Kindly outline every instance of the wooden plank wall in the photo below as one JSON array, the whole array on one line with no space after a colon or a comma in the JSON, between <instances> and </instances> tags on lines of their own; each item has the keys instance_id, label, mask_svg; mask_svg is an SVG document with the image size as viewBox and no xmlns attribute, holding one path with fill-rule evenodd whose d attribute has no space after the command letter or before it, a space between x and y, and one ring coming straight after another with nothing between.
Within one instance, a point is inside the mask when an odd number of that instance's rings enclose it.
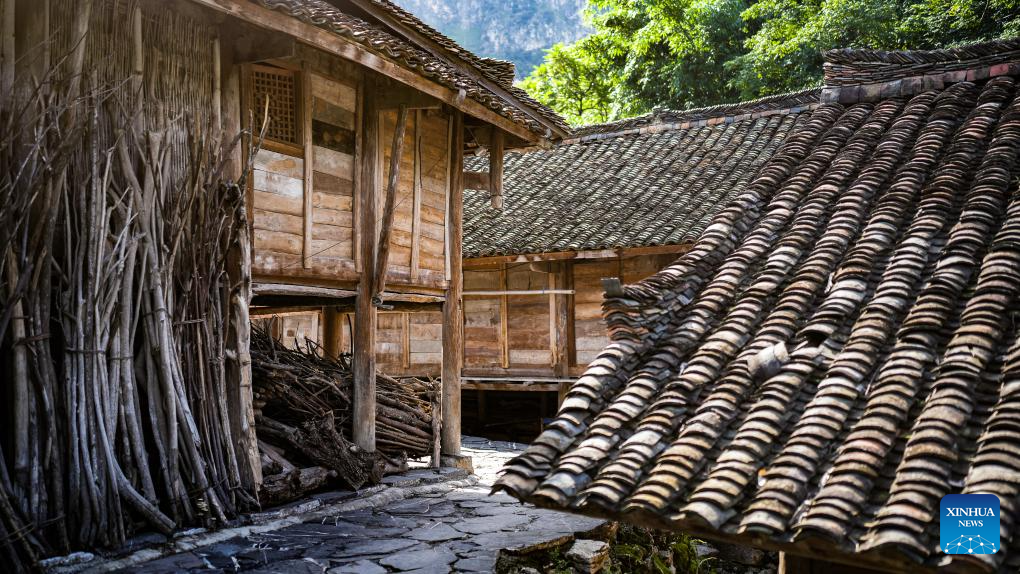
<instances>
[{"instance_id":1,"label":"wooden plank wall","mask_svg":"<svg viewBox=\"0 0 1020 574\"><path fill-rule=\"evenodd\" d=\"M253 180L254 273L258 275L354 280L353 219L354 164L357 104L357 81L353 74L329 78L307 71L309 76L303 84L312 93L306 98L310 103L311 121L305 123L311 158L303 151L260 150L255 158ZM306 161L312 161L311 170L306 169ZM310 185L305 184L310 173Z\"/></svg>"},{"instance_id":2,"label":"wooden plank wall","mask_svg":"<svg viewBox=\"0 0 1020 574\"><path fill-rule=\"evenodd\" d=\"M670 254L666 255L650 255L607 261L574 262L572 266L575 293L573 310L575 345L575 359L572 366L573 375L578 375L586 367L609 342L607 327L602 315L603 290L600 279L607 277L619 277L623 284L635 283L655 273L673 261L677 256Z\"/></svg>"},{"instance_id":3,"label":"wooden plank wall","mask_svg":"<svg viewBox=\"0 0 1020 574\"><path fill-rule=\"evenodd\" d=\"M396 312L379 312L377 318L376 354L379 371L392 376L422 376L439 377L442 363L442 312L436 311ZM321 345L324 336L322 314L314 311L308 312L279 313L274 317L281 324L276 330L285 345L292 348L303 345L306 338ZM339 321L341 335L339 349L340 353L351 353L351 326L353 322L353 314L340 314Z\"/></svg>"},{"instance_id":4,"label":"wooden plank wall","mask_svg":"<svg viewBox=\"0 0 1020 574\"><path fill-rule=\"evenodd\" d=\"M449 172L449 118L443 113L433 110L417 110L409 113L404 140L404 146L397 189L387 275L387 284L407 284L441 288L446 288L446 208ZM388 110L381 113L381 145L380 184L388 180L391 148L388 142L392 140L397 118L397 110ZM379 194L377 211L382 214L384 195Z\"/></svg>"},{"instance_id":5,"label":"wooden plank wall","mask_svg":"<svg viewBox=\"0 0 1020 574\"><path fill-rule=\"evenodd\" d=\"M552 368L552 358L549 296L523 295L507 295L506 300L507 325L506 330L506 344L509 355L509 368L517 371L544 374L550 373ZM549 274L533 270L527 265L509 265L506 274L506 289L512 291L535 290L547 289L549 284Z\"/></svg>"},{"instance_id":6,"label":"wooden plank wall","mask_svg":"<svg viewBox=\"0 0 1020 574\"><path fill-rule=\"evenodd\" d=\"M475 368L500 368L504 366L502 309L503 297L471 297L464 297L464 337L465 355L464 370L468 371ZM493 291L500 290L503 283L503 269L474 271L464 270L464 291Z\"/></svg>"}]
</instances>

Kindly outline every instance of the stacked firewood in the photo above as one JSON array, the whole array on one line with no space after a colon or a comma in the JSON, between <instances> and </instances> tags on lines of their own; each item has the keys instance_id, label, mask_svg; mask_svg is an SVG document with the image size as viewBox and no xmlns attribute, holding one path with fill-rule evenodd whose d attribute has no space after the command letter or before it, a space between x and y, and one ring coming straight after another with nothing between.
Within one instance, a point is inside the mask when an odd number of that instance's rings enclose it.
<instances>
[{"instance_id":1,"label":"stacked firewood","mask_svg":"<svg viewBox=\"0 0 1020 574\"><path fill-rule=\"evenodd\" d=\"M433 406L439 399L439 384L418 379L397 379L381 374L377 375L377 395L376 432L378 456L363 452L351 443L353 403L353 372L350 355L329 358L317 344L306 340L302 348L288 348L257 325L253 325L251 342L252 372L256 425L266 478L260 498L263 504L287 500L336 478L344 486L357 487L379 480L387 468L402 468L406 459L433 454L436 438L433 429Z\"/></svg>"}]
</instances>

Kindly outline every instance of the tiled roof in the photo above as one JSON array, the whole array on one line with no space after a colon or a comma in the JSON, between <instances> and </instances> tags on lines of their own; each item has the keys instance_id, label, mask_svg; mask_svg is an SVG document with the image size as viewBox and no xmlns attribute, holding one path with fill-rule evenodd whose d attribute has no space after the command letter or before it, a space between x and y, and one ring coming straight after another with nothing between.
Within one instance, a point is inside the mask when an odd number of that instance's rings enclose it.
<instances>
[{"instance_id":1,"label":"tiled roof","mask_svg":"<svg viewBox=\"0 0 1020 574\"><path fill-rule=\"evenodd\" d=\"M480 57L461 46L453 40L425 23L412 13L388 0L360 0L367 1L389 13L402 24L433 40L448 53L457 57L480 71L540 114L547 120L553 123L566 132L572 130L563 118L546 106L536 101L525 91L513 85L516 72L514 64L507 61Z\"/></svg>"},{"instance_id":2,"label":"tiled roof","mask_svg":"<svg viewBox=\"0 0 1020 574\"><path fill-rule=\"evenodd\" d=\"M357 17L346 13L324 0L250 0L265 7L280 11L300 20L340 35L416 73L454 90L465 90L465 95L513 122L526 126L532 132L543 137L553 136L550 125L564 132L569 132L569 127L555 112L534 100L521 90L501 84L513 97L511 101L495 92L453 65L434 56L411 43ZM500 83L505 77L505 65L488 63L446 39L451 46L448 50L459 50L455 53L466 65L475 67L483 76ZM371 0L401 15L402 20L413 19L439 39L445 37L423 24L408 13L383 0ZM536 120L532 115L537 115L547 123Z\"/></svg>"},{"instance_id":3,"label":"tiled roof","mask_svg":"<svg viewBox=\"0 0 1020 574\"><path fill-rule=\"evenodd\" d=\"M822 104L786 138L780 150L674 265L605 302L612 341L570 390L556 418L524 454L509 463L496 488L537 504L806 554L905 571L950 564L973 571L1017 571L1020 561L1020 228L1020 90L1007 65L1002 76L858 105ZM1001 499L1002 551L995 554L950 556L937 549L941 497L959 493L994 493Z\"/></svg>"},{"instance_id":4,"label":"tiled roof","mask_svg":"<svg viewBox=\"0 0 1020 574\"><path fill-rule=\"evenodd\" d=\"M818 90L773 100L769 107L755 103L717 108L717 114L674 112L615 123L616 132L596 131L593 127L579 137L549 150L505 154L504 167L504 207L500 210L492 209L486 192L465 191L464 254L468 257L677 244L692 241L703 231L713 216L743 188L797 126L807 121L817 102ZM467 162L467 170L487 170L488 158L473 158Z\"/></svg>"}]
</instances>

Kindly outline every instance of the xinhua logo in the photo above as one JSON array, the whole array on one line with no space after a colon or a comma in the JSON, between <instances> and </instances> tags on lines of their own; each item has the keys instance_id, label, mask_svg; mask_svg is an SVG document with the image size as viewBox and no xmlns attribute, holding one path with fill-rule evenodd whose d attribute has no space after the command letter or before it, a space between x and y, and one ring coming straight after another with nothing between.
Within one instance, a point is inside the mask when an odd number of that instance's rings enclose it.
<instances>
[{"instance_id":1,"label":"xinhua logo","mask_svg":"<svg viewBox=\"0 0 1020 574\"><path fill-rule=\"evenodd\" d=\"M942 497L940 507L940 549L947 554L992 554L999 550L1000 538L1000 502L997 496L990 494L952 494Z\"/></svg>"}]
</instances>

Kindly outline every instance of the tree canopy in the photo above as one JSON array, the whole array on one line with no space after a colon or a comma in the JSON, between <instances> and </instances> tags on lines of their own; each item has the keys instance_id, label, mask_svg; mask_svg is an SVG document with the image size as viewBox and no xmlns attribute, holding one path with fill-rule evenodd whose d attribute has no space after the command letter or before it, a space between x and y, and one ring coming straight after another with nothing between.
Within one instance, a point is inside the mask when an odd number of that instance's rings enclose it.
<instances>
[{"instance_id":1,"label":"tree canopy","mask_svg":"<svg viewBox=\"0 0 1020 574\"><path fill-rule=\"evenodd\" d=\"M597 123L644 113L657 106L679 109L750 99L820 85L822 74L822 52L832 48L929 49L987 40L1020 36L1020 0L590 0L587 17L595 31L572 45L556 44L521 86L575 124Z\"/></svg>"}]
</instances>

